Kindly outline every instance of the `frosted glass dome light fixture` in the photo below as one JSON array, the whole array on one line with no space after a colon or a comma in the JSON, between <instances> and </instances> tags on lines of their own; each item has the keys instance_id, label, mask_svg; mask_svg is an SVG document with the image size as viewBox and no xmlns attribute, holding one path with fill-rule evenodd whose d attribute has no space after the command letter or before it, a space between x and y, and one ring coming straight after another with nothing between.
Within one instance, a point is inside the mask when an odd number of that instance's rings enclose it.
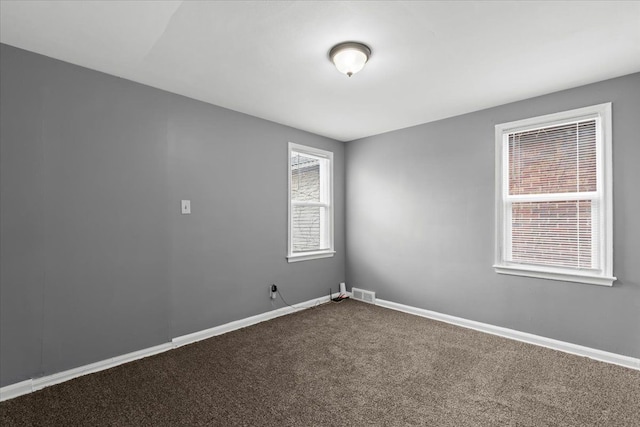
<instances>
[{"instance_id":1,"label":"frosted glass dome light fixture","mask_svg":"<svg viewBox=\"0 0 640 427\"><path fill-rule=\"evenodd\" d=\"M339 71L344 74L350 77L354 74L362 70L371 55L371 51L369 47L361 43L353 42L345 42L336 45L330 50L329 57Z\"/></svg>"}]
</instances>

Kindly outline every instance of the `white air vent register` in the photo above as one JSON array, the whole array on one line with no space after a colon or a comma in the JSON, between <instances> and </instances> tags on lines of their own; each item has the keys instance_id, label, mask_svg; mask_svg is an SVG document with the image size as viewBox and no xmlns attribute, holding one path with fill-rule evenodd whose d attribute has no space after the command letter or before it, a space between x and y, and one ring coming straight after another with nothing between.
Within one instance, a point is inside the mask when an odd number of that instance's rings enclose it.
<instances>
[{"instance_id":1,"label":"white air vent register","mask_svg":"<svg viewBox=\"0 0 640 427\"><path fill-rule=\"evenodd\" d=\"M375 304L375 292L370 291L357 288L352 288L351 290L353 299L373 304Z\"/></svg>"}]
</instances>

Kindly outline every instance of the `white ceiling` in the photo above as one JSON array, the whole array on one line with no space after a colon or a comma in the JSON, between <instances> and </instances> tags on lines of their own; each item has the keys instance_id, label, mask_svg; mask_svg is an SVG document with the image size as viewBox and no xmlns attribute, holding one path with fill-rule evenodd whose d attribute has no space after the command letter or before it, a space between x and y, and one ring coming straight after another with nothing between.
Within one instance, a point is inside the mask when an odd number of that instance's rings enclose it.
<instances>
[{"instance_id":1,"label":"white ceiling","mask_svg":"<svg viewBox=\"0 0 640 427\"><path fill-rule=\"evenodd\" d=\"M256 116L343 141L359 138L640 71L640 1L512 1L427 1L110 1L0 1L0 42ZM354 40L368 44L374 53L364 70L350 79L338 72L328 60L328 50L338 42Z\"/></svg>"}]
</instances>

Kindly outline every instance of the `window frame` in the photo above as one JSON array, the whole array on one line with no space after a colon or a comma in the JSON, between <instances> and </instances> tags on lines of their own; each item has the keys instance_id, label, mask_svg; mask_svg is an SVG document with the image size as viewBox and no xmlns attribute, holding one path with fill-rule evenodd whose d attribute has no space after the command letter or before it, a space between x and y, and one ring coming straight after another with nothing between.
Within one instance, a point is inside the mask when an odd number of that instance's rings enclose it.
<instances>
[{"instance_id":1,"label":"window frame","mask_svg":"<svg viewBox=\"0 0 640 427\"><path fill-rule=\"evenodd\" d=\"M616 279L613 275L613 212L612 151L612 103L606 103L495 125L495 262L493 266L496 273L607 286L612 286ZM510 133L528 131L596 118L596 145L597 191L588 193L583 193L579 196L570 193L527 195L523 197L508 194L509 165L508 152L508 139ZM600 234L599 261L600 269L581 269L514 263L507 261L510 250L511 201L522 199L533 201L585 200L585 195L591 200L598 200L602 207L596 221L592 221L592 230L596 229Z\"/></svg>"},{"instance_id":2,"label":"window frame","mask_svg":"<svg viewBox=\"0 0 640 427\"><path fill-rule=\"evenodd\" d=\"M288 208L287 259L289 263L294 262L333 257L335 253L334 244L334 200L333 195L334 191L333 168L333 152L289 142L288 147L287 166L288 174ZM327 216L328 224L323 225L327 228L325 237L328 241L328 248L315 251L293 252L293 221L292 214L294 205L303 206L319 206L327 208ZM321 202L296 202L292 200L291 163L291 155L293 151L307 156L329 161L326 166L320 166L320 172Z\"/></svg>"}]
</instances>

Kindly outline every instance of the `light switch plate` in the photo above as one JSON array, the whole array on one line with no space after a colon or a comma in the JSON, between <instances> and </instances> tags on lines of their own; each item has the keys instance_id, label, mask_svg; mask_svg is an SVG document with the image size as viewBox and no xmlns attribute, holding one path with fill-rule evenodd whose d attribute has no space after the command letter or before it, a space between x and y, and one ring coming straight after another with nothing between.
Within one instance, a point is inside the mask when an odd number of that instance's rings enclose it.
<instances>
[{"instance_id":1,"label":"light switch plate","mask_svg":"<svg viewBox=\"0 0 640 427\"><path fill-rule=\"evenodd\" d=\"M181 203L181 213L184 214L190 214L191 212L190 200L182 200Z\"/></svg>"}]
</instances>

